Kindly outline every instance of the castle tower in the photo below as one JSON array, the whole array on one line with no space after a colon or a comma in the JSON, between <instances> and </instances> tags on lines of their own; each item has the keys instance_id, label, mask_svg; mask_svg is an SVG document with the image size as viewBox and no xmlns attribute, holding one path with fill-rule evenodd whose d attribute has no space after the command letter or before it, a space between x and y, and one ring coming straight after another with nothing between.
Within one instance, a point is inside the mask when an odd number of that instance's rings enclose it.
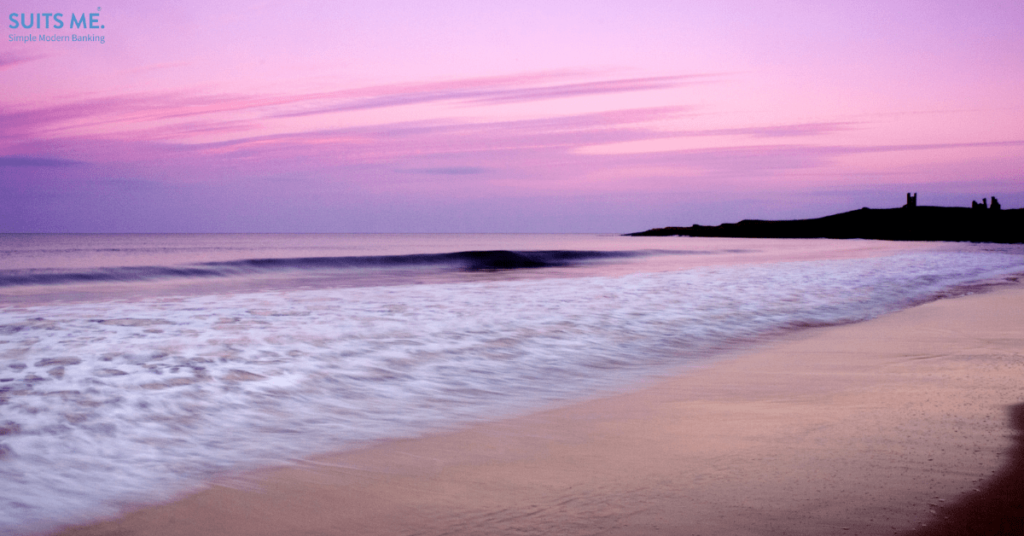
<instances>
[{"instance_id":1,"label":"castle tower","mask_svg":"<svg viewBox=\"0 0 1024 536\"><path fill-rule=\"evenodd\" d=\"M904 208L913 208L917 206L917 193L907 193L907 200Z\"/></svg>"}]
</instances>

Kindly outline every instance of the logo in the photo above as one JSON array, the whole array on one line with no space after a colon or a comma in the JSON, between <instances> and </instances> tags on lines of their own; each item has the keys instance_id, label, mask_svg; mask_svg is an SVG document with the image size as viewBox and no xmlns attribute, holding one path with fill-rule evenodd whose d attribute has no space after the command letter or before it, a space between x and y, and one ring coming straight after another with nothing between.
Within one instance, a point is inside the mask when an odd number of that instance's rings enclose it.
<instances>
[{"instance_id":1,"label":"logo","mask_svg":"<svg viewBox=\"0 0 1024 536\"><path fill-rule=\"evenodd\" d=\"M8 19L8 28L12 30L77 30L84 31L105 29L105 25L101 21L101 7L97 7L95 12L67 13L58 12L36 13L10 13ZM105 36L91 33L84 34L72 33L31 33L19 34L9 33L8 42L97 42L105 45Z\"/></svg>"}]
</instances>

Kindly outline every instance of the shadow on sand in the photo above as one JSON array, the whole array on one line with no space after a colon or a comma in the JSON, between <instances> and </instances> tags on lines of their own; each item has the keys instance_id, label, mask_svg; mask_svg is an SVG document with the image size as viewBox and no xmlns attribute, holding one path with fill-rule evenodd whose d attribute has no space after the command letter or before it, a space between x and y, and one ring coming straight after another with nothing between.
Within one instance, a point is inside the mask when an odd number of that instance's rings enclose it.
<instances>
[{"instance_id":1,"label":"shadow on sand","mask_svg":"<svg viewBox=\"0 0 1024 536\"><path fill-rule=\"evenodd\" d=\"M935 517L927 526L904 534L904 536L983 536L1024 535L1024 403L1010 407L1011 425L1015 433L1014 438L1015 444L1003 469L978 492L968 495L959 503L940 508Z\"/></svg>"}]
</instances>

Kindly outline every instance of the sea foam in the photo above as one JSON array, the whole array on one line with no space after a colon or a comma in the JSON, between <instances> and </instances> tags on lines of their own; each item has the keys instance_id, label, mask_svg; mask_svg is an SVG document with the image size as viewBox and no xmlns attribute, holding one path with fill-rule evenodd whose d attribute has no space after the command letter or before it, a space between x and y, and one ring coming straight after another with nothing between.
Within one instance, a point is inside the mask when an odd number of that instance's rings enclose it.
<instances>
[{"instance_id":1,"label":"sea foam","mask_svg":"<svg viewBox=\"0 0 1024 536\"><path fill-rule=\"evenodd\" d=\"M0 308L0 533L13 534L116 514L125 504L161 500L196 487L217 472L276 463L365 441L407 436L475 420L522 412L553 401L577 399L622 388L636 379L706 361L719 350L793 329L858 321L939 297L967 283L1024 271L1021 255L993 252L921 252L866 259L740 265L620 276L278 291Z\"/></svg>"}]
</instances>

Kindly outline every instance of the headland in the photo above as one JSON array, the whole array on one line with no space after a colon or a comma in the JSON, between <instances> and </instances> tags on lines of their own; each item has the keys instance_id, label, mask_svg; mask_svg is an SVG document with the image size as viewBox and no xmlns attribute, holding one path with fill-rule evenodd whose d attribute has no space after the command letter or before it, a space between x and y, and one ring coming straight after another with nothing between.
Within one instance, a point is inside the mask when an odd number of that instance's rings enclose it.
<instances>
[{"instance_id":1,"label":"headland","mask_svg":"<svg viewBox=\"0 0 1024 536\"><path fill-rule=\"evenodd\" d=\"M705 237L869 239L888 240L1011 243L1024 243L1024 209L1002 209L994 196L990 206L986 200L971 207L917 206L915 194L908 194L907 204L900 208L880 209L864 208L814 219L792 220L743 220L737 223L727 223L715 226L665 227L630 234L626 236L682 236Z\"/></svg>"}]
</instances>

